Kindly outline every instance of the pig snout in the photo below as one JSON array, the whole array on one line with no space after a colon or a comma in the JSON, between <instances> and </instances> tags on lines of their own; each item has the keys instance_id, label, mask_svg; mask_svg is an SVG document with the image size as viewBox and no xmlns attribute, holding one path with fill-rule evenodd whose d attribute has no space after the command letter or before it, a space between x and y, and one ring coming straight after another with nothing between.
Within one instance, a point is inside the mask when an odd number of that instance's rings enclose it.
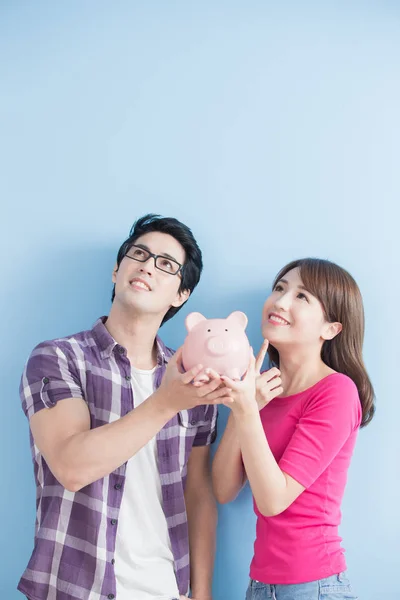
<instances>
[{"instance_id":1,"label":"pig snout","mask_svg":"<svg viewBox=\"0 0 400 600\"><path fill-rule=\"evenodd\" d=\"M213 355L220 356L232 351L234 346L231 339L224 339L221 337L214 336L216 337L211 337L207 340L206 345L208 352Z\"/></svg>"}]
</instances>

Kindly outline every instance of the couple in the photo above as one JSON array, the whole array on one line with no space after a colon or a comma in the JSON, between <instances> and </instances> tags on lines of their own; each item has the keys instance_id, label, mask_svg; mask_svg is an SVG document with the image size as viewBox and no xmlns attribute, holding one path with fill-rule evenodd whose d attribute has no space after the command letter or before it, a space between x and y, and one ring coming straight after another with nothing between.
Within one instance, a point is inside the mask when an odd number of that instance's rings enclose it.
<instances>
[{"instance_id":1,"label":"couple","mask_svg":"<svg viewBox=\"0 0 400 600\"><path fill-rule=\"evenodd\" d=\"M234 499L248 479L253 493L258 526L246 600L353 599L338 531L341 501L358 429L372 420L375 396L362 360L364 324L362 298L353 277L335 264L311 258L294 262L281 269L262 311L263 346L256 360L253 356L243 381L233 381L207 369L208 382L196 385L191 382L207 365L183 373L179 351L175 354L157 337L160 326L176 314L199 282L202 269L202 254L189 228L175 219L148 215L137 220L119 251L112 277L114 287L109 315L98 320L91 330L40 344L32 351L23 373L20 390L23 409L30 422L31 446L37 490L37 512L34 551L17 588L30 600L171 600L189 595L196 600L210 600L217 516L215 498L223 504ZM210 473L210 445L216 438L217 404L229 405L231 412ZM267 351L273 368L261 373L261 366Z\"/></svg>"}]
</instances>

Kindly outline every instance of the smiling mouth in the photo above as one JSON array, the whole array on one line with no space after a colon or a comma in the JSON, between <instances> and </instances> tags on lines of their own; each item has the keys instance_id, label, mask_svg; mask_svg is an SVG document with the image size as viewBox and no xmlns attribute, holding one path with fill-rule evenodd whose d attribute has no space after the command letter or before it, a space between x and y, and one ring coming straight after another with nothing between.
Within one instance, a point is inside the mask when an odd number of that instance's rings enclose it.
<instances>
[{"instance_id":1,"label":"smiling mouth","mask_svg":"<svg viewBox=\"0 0 400 600\"><path fill-rule=\"evenodd\" d=\"M286 320L285 319L274 314L270 314L268 317L268 322L278 325L290 325L290 323Z\"/></svg>"},{"instance_id":2,"label":"smiling mouth","mask_svg":"<svg viewBox=\"0 0 400 600\"><path fill-rule=\"evenodd\" d=\"M151 289L149 285L144 282L140 280L132 280L130 283L130 285L137 288L142 289L146 291L151 291Z\"/></svg>"}]
</instances>

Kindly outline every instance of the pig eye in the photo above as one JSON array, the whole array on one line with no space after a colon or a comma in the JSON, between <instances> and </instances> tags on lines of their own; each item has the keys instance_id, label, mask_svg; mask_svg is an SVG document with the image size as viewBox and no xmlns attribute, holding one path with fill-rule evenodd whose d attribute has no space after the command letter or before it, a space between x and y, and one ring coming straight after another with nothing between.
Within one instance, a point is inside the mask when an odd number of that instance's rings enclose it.
<instances>
[{"instance_id":1,"label":"pig eye","mask_svg":"<svg viewBox=\"0 0 400 600\"><path fill-rule=\"evenodd\" d=\"M206 330L209 332L211 332L211 329Z\"/></svg>"},{"instance_id":2,"label":"pig eye","mask_svg":"<svg viewBox=\"0 0 400 600\"><path fill-rule=\"evenodd\" d=\"M226 333L228 330L229 329L225 329Z\"/></svg>"}]
</instances>

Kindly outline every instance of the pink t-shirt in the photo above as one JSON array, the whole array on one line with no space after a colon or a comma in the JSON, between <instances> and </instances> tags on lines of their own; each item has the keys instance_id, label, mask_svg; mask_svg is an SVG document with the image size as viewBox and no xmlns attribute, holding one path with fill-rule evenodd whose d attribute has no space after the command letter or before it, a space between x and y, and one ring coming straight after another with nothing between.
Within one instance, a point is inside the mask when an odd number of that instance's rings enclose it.
<instances>
[{"instance_id":1,"label":"pink t-shirt","mask_svg":"<svg viewBox=\"0 0 400 600\"><path fill-rule=\"evenodd\" d=\"M291 396L273 399L260 413L265 433L272 452L281 469L305 487L304 492L282 513L273 517L262 516L255 505L257 518L256 538L250 572L251 578L270 584L297 584L321 579L346 570L346 565L338 529L341 519L340 507L347 478L347 474L361 419L361 406L357 388L351 379L343 374L336 373L328 376L307 390Z\"/></svg>"}]
</instances>

